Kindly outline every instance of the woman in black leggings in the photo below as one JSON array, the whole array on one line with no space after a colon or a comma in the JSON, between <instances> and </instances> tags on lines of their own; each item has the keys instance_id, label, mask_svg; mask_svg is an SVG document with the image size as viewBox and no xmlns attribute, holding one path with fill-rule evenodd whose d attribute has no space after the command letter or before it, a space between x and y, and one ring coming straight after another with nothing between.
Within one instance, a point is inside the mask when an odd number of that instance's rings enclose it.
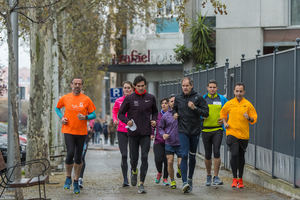
<instances>
[{"instance_id":1,"label":"woman in black leggings","mask_svg":"<svg viewBox=\"0 0 300 200\"><path fill-rule=\"evenodd\" d=\"M129 186L128 177L127 175L128 171L128 165L127 161L128 153L128 140L127 129L125 128L126 124L125 124L118 119L118 113L121 106L126 96L130 95L133 91L133 86L131 82L130 81L126 81L122 83L123 89L123 95L125 95L121 97L116 100L112 111L113 117L113 121L115 125L118 125L117 131L118 143L121 154L122 155L121 166L123 177L123 187L125 187Z\"/></svg>"}]
</instances>

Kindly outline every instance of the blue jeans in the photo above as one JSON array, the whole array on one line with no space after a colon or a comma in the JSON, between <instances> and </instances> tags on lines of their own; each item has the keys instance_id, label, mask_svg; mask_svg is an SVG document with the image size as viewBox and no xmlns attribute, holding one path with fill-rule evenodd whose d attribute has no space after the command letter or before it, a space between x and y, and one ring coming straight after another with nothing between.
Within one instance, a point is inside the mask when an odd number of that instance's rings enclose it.
<instances>
[{"instance_id":1,"label":"blue jeans","mask_svg":"<svg viewBox=\"0 0 300 200\"><path fill-rule=\"evenodd\" d=\"M182 175L182 179L183 183L187 182L187 175L188 167L187 169L188 163L188 156L189 158L189 173L188 178L191 179L193 178L194 171L196 162L196 157L195 159L196 153L196 152L199 140L199 135L187 135L183 133L179 133L180 146L181 146L182 159L180 167Z\"/></svg>"}]
</instances>

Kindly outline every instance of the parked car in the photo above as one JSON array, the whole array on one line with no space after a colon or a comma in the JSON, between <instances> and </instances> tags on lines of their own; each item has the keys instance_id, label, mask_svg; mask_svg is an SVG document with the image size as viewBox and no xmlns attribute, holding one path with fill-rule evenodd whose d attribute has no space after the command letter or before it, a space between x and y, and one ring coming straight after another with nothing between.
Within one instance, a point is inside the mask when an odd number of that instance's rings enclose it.
<instances>
[{"instance_id":1,"label":"parked car","mask_svg":"<svg viewBox=\"0 0 300 200\"><path fill-rule=\"evenodd\" d=\"M3 123L0 123L0 150L2 153L3 157L5 161L6 163L7 161L7 147L8 143L7 138L7 124ZM21 161L25 161L26 159L26 151L27 139L26 135L19 132L20 145L20 149Z\"/></svg>"},{"instance_id":2,"label":"parked car","mask_svg":"<svg viewBox=\"0 0 300 200\"><path fill-rule=\"evenodd\" d=\"M8 150L7 134L2 134L4 135L0 136L0 150L2 153L3 157L6 163L7 161L8 152L7 148ZM20 138L20 152L21 160L22 162L26 160L26 151L27 139L25 143L24 140L21 135ZM21 139L22 137L22 141Z\"/></svg>"}]
</instances>

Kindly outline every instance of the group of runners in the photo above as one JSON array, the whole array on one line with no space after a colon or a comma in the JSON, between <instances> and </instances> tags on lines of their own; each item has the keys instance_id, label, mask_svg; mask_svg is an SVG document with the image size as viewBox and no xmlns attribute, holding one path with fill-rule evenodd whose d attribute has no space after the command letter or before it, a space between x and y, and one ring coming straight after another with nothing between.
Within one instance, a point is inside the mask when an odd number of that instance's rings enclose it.
<instances>
[{"instance_id":1,"label":"group of runners","mask_svg":"<svg viewBox=\"0 0 300 200\"><path fill-rule=\"evenodd\" d=\"M237 83L234 88L234 98L229 101L217 92L218 86L215 80L209 81L207 85L207 94L201 97L193 88L193 80L187 76L181 80L182 93L176 96L172 95L160 100L162 110L158 111L155 97L146 91L147 82L143 76L136 76L132 84L129 80L122 83L124 96L116 100L112 111L114 124L118 126L117 131L118 143L121 154L121 166L123 178L122 187L138 185L138 193L146 193L144 184L148 168L148 155L152 138L154 141L153 149L157 172L155 183L160 183L161 179L163 184L173 189L177 187L174 169L174 156L177 155L177 177L182 179L182 193L190 193L193 189L193 178L196 161L196 153L200 136L201 134L205 152L205 164L207 173L206 186L224 184L219 176L219 171L221 162L220 155L220 149L224 132L226 132L226 142L229 147L231 154L230 162L233 176L232 187L243 188L243 173L245 161L245 154L249 138L249 124L256 124L257 114L252 104L244 98L245 88L244 83ZM95 118L95 107L90 98L80 92L84 81L79 78L74 78L71 84L72 92L62 97L57 104L56 111L62 122L62 132L64 133L67 150L66 164L66 177L64 188L70 189L72 182L71 173L74 168L73 188L75 193L80 193L78 182L81 166L81 158L85 136L87 134L86 125L87 120ZM129 184L127 158L129 153L130 161L130 182ZM139 155L141 155L141 164L138 170ZM60 110L64 107L64 115ZM212 163L213 165L213 177L212 174ZM170 176L170 183L167 181Z\"/></svg>"}]
</instances>

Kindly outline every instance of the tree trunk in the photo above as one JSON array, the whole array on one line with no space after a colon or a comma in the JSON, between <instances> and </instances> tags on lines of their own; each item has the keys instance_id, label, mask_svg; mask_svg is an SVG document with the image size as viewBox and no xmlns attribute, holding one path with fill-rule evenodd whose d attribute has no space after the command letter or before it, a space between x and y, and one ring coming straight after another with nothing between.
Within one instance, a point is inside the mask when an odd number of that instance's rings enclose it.
<instances>
[{"instance_id":1,"label":"tree trunk","mask_svg":"<svg viewBox=\"0 0 300 200\"><path fill-rule=\"evenodd\" d=\"M52 75L53 71L52 48L54 39L51 27L48 22L40 24L32 23L30 27L31 70L30 77L31 82L30 85L30 103L28 117L28 129L27 160L30 160L40 158L48 158L49 154L49 140L53 134L51 127L52 122L51 112L52 114L52 99L53 95L52 88ZM42 11L35 9L33 9L30 14L33 19L39 19ZM29 168L28 171L30 175L36 175L41 169L38 167L34 168Z\"/></svg>"},{"instance_id":2,"label":"tree trunk","mask_svg":"<svg viewBox=\"0 0 300 200\"><path fill-rule=\"evenodd\" d=\"M7 40L9 52L9 83L10 102L7 103L9 103L11 107L12 119L13 135L14 145L14 156L15 160L13 162L14 165L19 162L20 162L20 146L18 128L19 119L18 106L18 89L17 82L18 78L17 67L16 55L14 54L13 45L13 36L10 11L6 13L8 13L6 21L7 33ZM18 200L22 200L24 199L22 189L16 189L15 192L15 198ZM21 169L19 166L14 172L14 179L16 180L20 180L22 175L21 174ZM10 134L12 133L7 133Z\"/></svg>"}]
</instances>

